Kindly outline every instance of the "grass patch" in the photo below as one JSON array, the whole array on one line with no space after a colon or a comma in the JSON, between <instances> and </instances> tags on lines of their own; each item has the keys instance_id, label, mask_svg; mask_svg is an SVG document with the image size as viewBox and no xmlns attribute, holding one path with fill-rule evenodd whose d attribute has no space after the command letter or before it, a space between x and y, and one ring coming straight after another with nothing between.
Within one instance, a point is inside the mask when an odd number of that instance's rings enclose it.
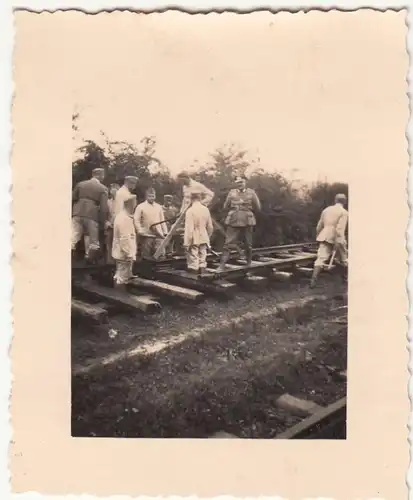
<instances>
[{"instance_id":1,"label":"grass patch","mask_svg":"<svg viewBox=\"0 0 413 500\"><path fill-rule=\"evenodd\" d=\"M322 405L329 404L346 392L346 384L341 380L334 380L324 365L330 363L340 370L346 369L347 330L341 325L325 322L326 317L332 317L333 302L320 301L291 310L287 309L279 316L258 317L223 328L217 326L200 338L193 338L152 356L139 356L103 368L86 375L73 377L72 435L80 436L167 437L206 437L220 429L244 437L271 437L300 420L274 407L274 399L285 392L310 399Z\"/></svg>"}]
</instances>

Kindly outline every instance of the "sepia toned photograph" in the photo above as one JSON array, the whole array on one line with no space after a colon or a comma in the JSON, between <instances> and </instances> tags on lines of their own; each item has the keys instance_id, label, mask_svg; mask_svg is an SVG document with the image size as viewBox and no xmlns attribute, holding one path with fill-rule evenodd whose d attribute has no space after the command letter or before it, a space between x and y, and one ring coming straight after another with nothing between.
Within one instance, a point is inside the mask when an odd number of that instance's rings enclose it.
<instances>
[{"instance_id":1,"label":"sepia toned photograph","mask_svg":"<svg viewBox=\"0 0 413 500\"><path fill-rule=\"evenodd\" d=\"M276 40L286 27L277 17L245 24L230 40L224 39L225 23L213 17L207 25L216 28L217 41L209 43L208 59L188 57L191 40L209 36L205 30L195 34L197 18L181 15L182 31L178 36L173 60L144 42L123 50L107 69L123 76L118 79L102 78L97 88L81 88L76 95L72 117L73 147L72 178L72 332L72 436L105 437L307 439L346 439L347 296L349 189L347 168L331 158L325 146L340 133L329 109L336 104L335 83L328 75L338 53L315 34L313 62L309 64L305 41L281 47ZM136 15L130 19L130 29L156 24L164 30L171 30L159 17ZM312 65L317 63L317 53L326 53L322 75L314 79ZM260 43L260 53L247 52L250 35ZM304 111L299 102L317 99L317 109ZM293 112L295 127L285 127L285 113ZM296 79L296 65L308 65L305 74ZM278 96L272 91L277 81ZM105 52L105 45L93 50Z\"/></svg>"},{"instance_id":2,"label":"sepia toned photograph","mask_svg":"<svg viewBox=\"0 0 413 500\"><path fill-rule=\"evenodd\" d=\"M35 492L46 495L132 496L326 498L404 498L409 461L408 336L408 191L409 173L408 10L383 9L327 10L310 9L303 11L192 13L170 9L163 12L97 11L16 12L13 59L12 154L12 266L13 270L10 423L10 481L14 493Z\"/></svg>"}]
</instances>

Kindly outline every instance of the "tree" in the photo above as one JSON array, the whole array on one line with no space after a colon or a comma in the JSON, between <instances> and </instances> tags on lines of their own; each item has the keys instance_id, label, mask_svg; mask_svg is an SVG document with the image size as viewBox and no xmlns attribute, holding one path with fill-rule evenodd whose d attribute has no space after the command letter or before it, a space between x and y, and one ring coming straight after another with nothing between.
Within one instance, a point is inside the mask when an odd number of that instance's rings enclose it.
<instances>
[{"instance_id":1,"label":"tree","mask_svg":"<svg viewBox=\"0 0 413 500\"><path fill-rule=\"evenodd\" d=\"M72 179L73 185L81 181L91 178L93 169L98 168L104 168L107 173L109 166L109 159L103 149L95 141L87 140L84 145L77 150L84 156L72 163Z\"/></svg>"},{"instance_id":2,"label":"tree","mask_svg":"<svg viewBox=\"0 0 413 500\"><path fill-rule=\"evenodd\" d=\"M214 191L215 196L210 208L212 215L216 221L223 223L225 218L222 208L226 197L233 184L235 176L249 173L248 185L256 191L262 205L262 211L257 214L257 225L255 229L254 246L272 246L314 240L316 224L323 208L332 203L336 194L340 192L348 195L348 185L344 183L333 183L321 182L297 189L294 183L278 172L269 172L261 167L259 158L251 154L246 150L231 144L217 149L210 154L208 161L203 164L194 163L192 176ZM156 188L158 201L161 202L164 194L176 195L176 202L180 201L181 191L166 165L156 155L156 139L152 137L145 137L136 145L123 141L112 141L102 132L103 146L87 139L78 151L82 157L73 163L73 183L90 178L92 170L97 167L105 168L105 182L108 186L112 182L122 183L125 175L132 174L137 176L139 180L136 192L139 200L143 200L146 188L150 186ZM222 235L215 231L214 238L214 245L222 246L223 240ZM75 113L73 119L73 127L77 127Z\"/></svg>"}]
</instances>

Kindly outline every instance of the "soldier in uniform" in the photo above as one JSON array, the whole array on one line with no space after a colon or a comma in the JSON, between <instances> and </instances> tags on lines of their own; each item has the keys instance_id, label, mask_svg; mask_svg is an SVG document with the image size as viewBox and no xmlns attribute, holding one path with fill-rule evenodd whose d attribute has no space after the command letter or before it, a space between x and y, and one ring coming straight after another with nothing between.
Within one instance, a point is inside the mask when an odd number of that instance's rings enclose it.
<instances>
[{"instance_id":1,"label":"soldier in uniform","mask_svg":"<svg viewBox=\"0 0 413 500\"><path fill-rule=\"evenodd\" d=\"M168 230L168 232L173 223L173 219L177 217L179 213L179 209L173 204L173 195L164 195L164 199L163 208L164 215L167 222L166 223Z\"/></svg>"},{"instance_id":2,"label":"soldier in uniform","mask_svg":"<svg viewBox=\"0 0 413 500\"><path fill-rule=\"evenodd\" d=\"M168 231L169 232L174 222L174 220L179 214L179 208L173 204L173 195L168 195L168 194L164 196L163 210L166 222L166 226ZM180 245L182 238L182 232L183 234L182 228L177 234L173 236L171 241L165 250L166 256L170 256L182 247L182 244Z\"/></svg>"},{"instance_id":3,"label":"soldier in uniform","mask_svg":"<svg viewBox=\"0 0 413 500\"><path fill-rule=\"evenodd\" d=\"M343 269L346 270L348 261L347 250L347 246L345 234L348 222L348 212L344 207L347 201L347 197L343 194L337 194L335 197L335 203L323 210L316 229L317 235L317 241L319 244L317 258L315 262L310 286L313 288L316 286L317 280L323 268L331 258L334 251L336 251L336 255ZM344 281L346 278L345 273L343 273Z\"/></svg>"},{"instance_id":4,"label":"soldier in uniform","mask_svg":"<svg viewBox=\"0 0 413 500\"><path fill-rule=\"evenodd\" d=\"M72 212L72 237L71 241L72 253L75 251L77 243L83 238L85 239L85 256L88 261L95 262L97 258L100 247L100 233L104 231L108 224L108 190L103 184L104 172L104 168L95 168L92 173L92 178L78 183L75 187L72 194L73 207Z\"/></svg>"},{"instance_id":5,"label":"soldier in uniform","mask_svg":"<svg viewBox=\"0 0 413 500\"><path fill-rule=\"evenodd\" d=\"M188 173L184 171L178 175L178 181L182 188L182 196L183 198L180 212L182 212L190 206L192 201L191 196L193 192L200 193L201 197L201 201L206 207L210 204L214 196L214 193L201 183L191 178Z\"/></svg>"},{"instance_id":6,"label":"soldier in uniform","mask_svg":"<svg viewBox=\"0 0 413 500\"><path fill-rule=\"evenodd\" d=\"M197 192L194 190L191 194L192 204L186 213L184 239L184 246L186 250L187 258L187 268L190 273L203 274L207 266L207 252L210 245L210 240L213 230L213 225L211 216L209 210L205 205L201 203L202 196L202 192Z\"/></svg>"},{"instance_id":7,"label":"soldier in uniform","mask_svg":"<svg viewBox=\"0 0 413 500\"><path fill-rule=\"evenodd\" d=\"M114 218L124 207L124 200L129 198L130 196L136 188L138 180L136 176L131 175L125 177L123 186L117 191L114 199L113 212Z\"/></svg>"},{"instance_id":8,"label":"soldier in uniform","mask_svg":"<svg viewBox=\"0 0 413 500\"><path fill-rule=\"evenodd\" d=\"M116 192L121 188L118 184L114 183L109 186L108 209L108 222L105 233L106 257L107 263L112 263L113 261L111 254L112 250L113 234L113 227L115 215L114 212Z\"/></svg>"},{"instance_id":9,"label":"soldier in uniform","mask_svg":"<svg viewBox=\"0 0 413 500\"><path fill-rule=\"evenodd\" d=\"M246 178L243 176L238 176L235 180L236 188L230 190L223 207L224 211L228 210L228 214L225 221L226 229L226 237L225 241L219 269L224 271L225 265L229 258L231 249L233 248L238 249L238 243L242 243L246 251L247 265L251 264L252 258L253 230L256 224L254 212L261 210L261 204L254 190L246 187Z\"/></svg>"},{"instance_id":10,"label":"soldier in uniform","mask_svg":"<svg viewBox=\"0 0 413 500\"><path fill-rule=\"evenodd\" d=\"M130 195L123 200L123 207L117 215L114 220L112 256L116 264L116 272L114 277L115 287L121 289L125 289L128 282L133 276L133 264L136 259L137 252L136 233L133 216L136 206L136 195Z\"/></svg>"},{"instance_id":11,"label":"soldier in uniform","mask_svg":"<svg viewBox=\"0 0 413 500\"><path fill-rule=\"evenodd\" d=\"M156 192L152 187L146 190L146 201L137 206L134 216L134 220L138 238L139 245L141 249L141 255L143 259L150 259L162 243L168 231L165 222L165 218L162 206L156 202Z\"/></svg>"}]
</instances>

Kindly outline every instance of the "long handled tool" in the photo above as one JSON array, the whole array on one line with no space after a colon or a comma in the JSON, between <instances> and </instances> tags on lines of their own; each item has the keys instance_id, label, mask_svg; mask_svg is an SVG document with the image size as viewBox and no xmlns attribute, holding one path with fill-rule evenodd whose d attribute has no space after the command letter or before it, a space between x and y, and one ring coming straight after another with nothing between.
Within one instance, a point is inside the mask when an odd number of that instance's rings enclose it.
<instances>
[{"instance_id":1,"label":"long handled tool","mask_svg":"<svg viewBox=\"0 0 413 500\"><path fill-rule=\"evenodd\" d=\"M179 225L184 218L189 206L184 210L182 211L176 219L169 232L164 239L161 244L156 251L153 256L155 260L158 260L176 232L176 230Z\"/></svg>"},{"instance_id":2,"label":"long handled tool","mask_svg":"<svg viewBox=\"0 0 413 500\"><path fill-rule=\"evenodd\" d=\"M327 267L328 270L331 270L333 267L334 260L336 255L336 249L334 249L334 250L331 257L330 261Z\"/></svg>"},{"instance_id":3,"label":"long handled tool","mask_svg":"<svg viewBox=\"0 0 413 500\"><path fill-rule=\"evenodd\" d=\"M216 252L209 246L208 249L212 254L212 255L216 257L221 257L219 256L221 255Z\"/></svg>"},{"instance_id":4,"label":"long handled tool","mask_svg":"<svg viewBox=\"0 0 413 500\"><path fill-rule=\"evenodd\" d=\"M151 229L156 226L159 225L166 223L173 222L175 222L179 216L175 216L175 217L158 222L151 225L150 228Z\"/></svg>"}]
</instances>

